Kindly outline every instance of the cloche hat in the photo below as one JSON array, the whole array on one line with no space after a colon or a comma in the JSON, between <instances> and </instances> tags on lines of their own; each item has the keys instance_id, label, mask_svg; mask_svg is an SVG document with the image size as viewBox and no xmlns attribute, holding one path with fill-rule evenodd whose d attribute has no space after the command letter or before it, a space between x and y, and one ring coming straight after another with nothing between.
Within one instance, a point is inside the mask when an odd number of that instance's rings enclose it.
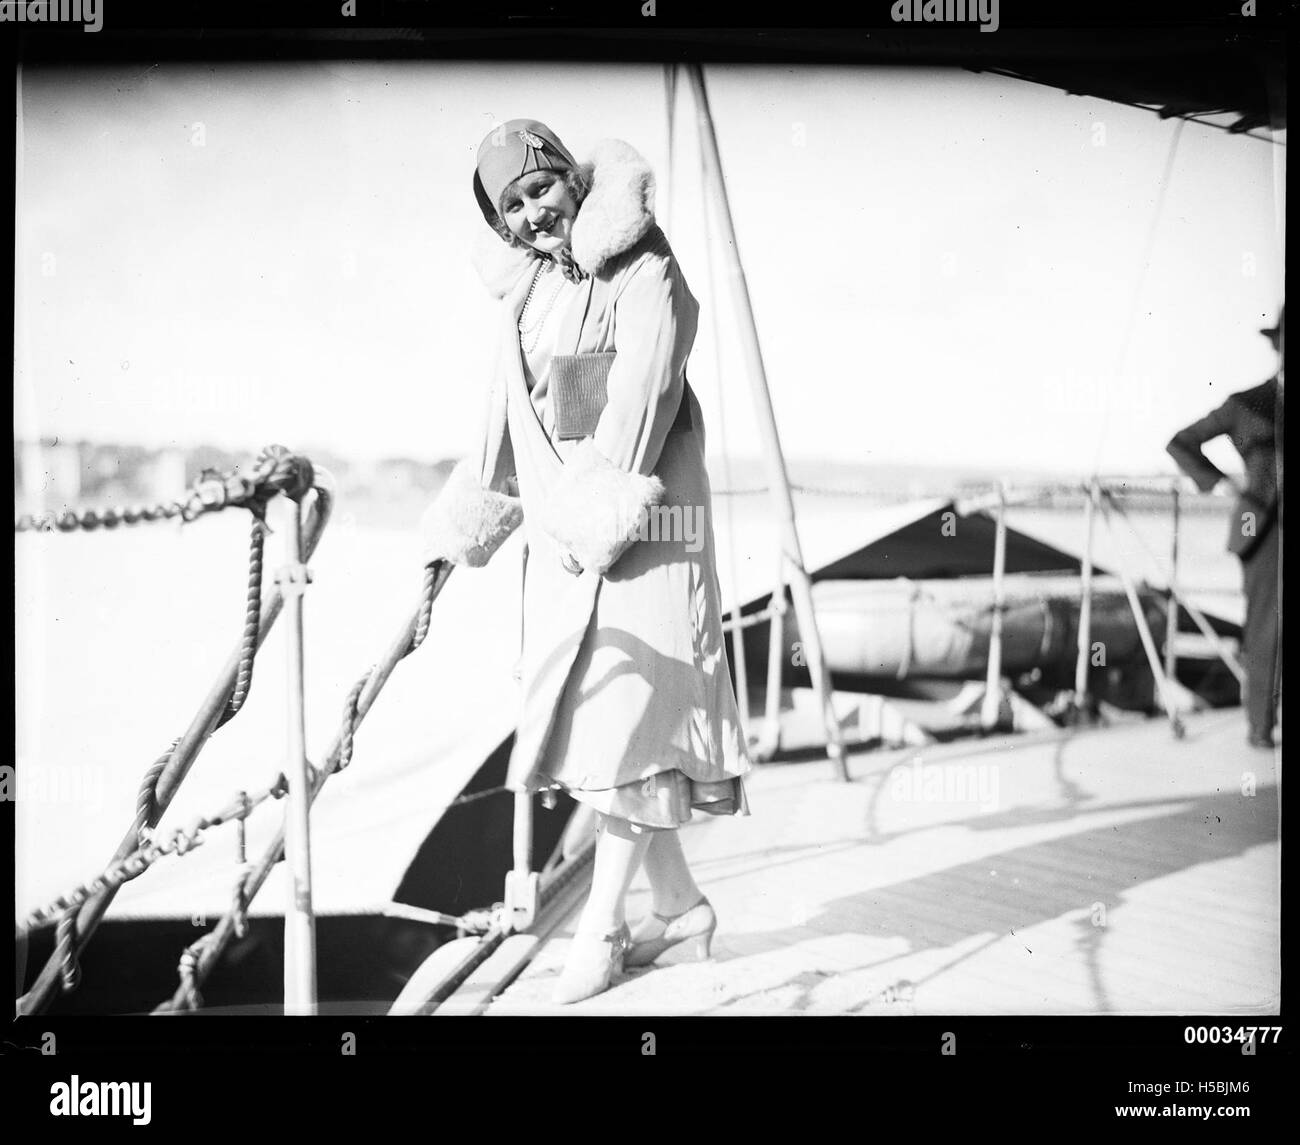
<instances>
[{"instance_id":1,"label":"cloche hat","mask_svg":"<svg viewBox=\"0 0 1300 1145\"><path fill-rule=\"evenodd\" d=\"M578 167L577 162L555 133L541 122L527 119L515 119L502 124L487 135L479 147L473 187L476 200L488 224L494 227L499 219L498 205L505 189L521 176L537 170L569 171Z\"/></svg>"}]
</instances>

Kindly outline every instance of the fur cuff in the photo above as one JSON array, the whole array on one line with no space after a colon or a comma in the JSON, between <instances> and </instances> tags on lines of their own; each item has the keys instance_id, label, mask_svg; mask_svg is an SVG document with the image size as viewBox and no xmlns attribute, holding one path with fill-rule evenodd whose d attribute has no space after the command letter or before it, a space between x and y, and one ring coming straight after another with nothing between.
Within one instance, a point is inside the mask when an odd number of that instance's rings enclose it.
<instances>
[{"instance_id":1,"label":"fur cuff","mask_svg":"<svg viewBox=\"0 0 1300 1145\"><path fill-rule=\"evenodd\" d=\"M603 576L631 544L639 538L647 509L661 503L665 489L660 478L622 471L601 454L590 438L579 443L565 462L564 472L540 509L540 524L583 568Z\"/></svg>"},{"instance_id":2,"label":"fur cuff","mask_svg":"<svg viewBox=\"0 0 1300 1145\"><path fill-rule=\"evenodd\" d=\"M519 498L482 488L469 458L457 463L435 500L424 513L420 525L425 544L422 563L426 565L440 559L471 567L482 567L522 521L522 506Z\"/></svg>"}]
</instances>

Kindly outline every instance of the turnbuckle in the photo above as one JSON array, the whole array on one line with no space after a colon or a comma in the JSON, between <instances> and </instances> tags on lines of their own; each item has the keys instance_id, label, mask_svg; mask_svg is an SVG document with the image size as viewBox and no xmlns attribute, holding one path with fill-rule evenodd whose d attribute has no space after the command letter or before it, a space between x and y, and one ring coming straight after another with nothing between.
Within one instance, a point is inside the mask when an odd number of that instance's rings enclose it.
<instances>
[{"instance_id":1,"label":"turnbuckle","mask_svg":"<svg viewBox=\"0 0 1300 1145\"><path fill-rule=\"evenodd\" d=\"M305 563L283 565L278 569L274 578L274 582L280 589L282 596L287 597L304 595L307 585L313 582L313 574Z\"/></svg>"}]
</instances>

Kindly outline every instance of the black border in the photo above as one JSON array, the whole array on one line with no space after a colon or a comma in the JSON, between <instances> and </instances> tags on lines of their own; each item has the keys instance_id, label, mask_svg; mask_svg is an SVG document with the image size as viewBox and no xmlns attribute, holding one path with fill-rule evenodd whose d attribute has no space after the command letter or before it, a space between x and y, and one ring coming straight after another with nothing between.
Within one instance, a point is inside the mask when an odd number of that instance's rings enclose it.
<instances>
[{"instance_id":1,"label":"black border","mask_svg":"<svg viewBox=\"0 0 1300 1145\"><path fill-rule=\"evenodd\" d=\"M1287 1090L1280 1070L1294 1064L1289 1031L1245 1057L1237 1045L1188 1045L1187 1026L1285 1024L1282 1018L967 1017L605 1018L392 1019L368 1017L238 1018L208 1015L205 1020L134 1017L29 1017L13 1020L1 1043L16 1073L11 1110L51 1123L47 1085L75 1073L87 1079L156 1078L155 1124L193 1124L202 1099L229 1096L240 1081L290 1097L283 1082L295 1076L313 1088L294 1093L293 1112L306 1125L335 1126L349 1109L421 1111L446 1132L492 1128L441 1120L438 1111L462 1119L472 1079L485 1080L499 1104L480 1110L516 1121L549 1095L574 1102L567 1059L709 1061L714 1067L676 1075L672 1092L645 1091L622 1104L627 1113L650 1112L648 1132L658 1132L679 1093L685 1106L695 1090L717 1117L752 1104L757 1111L791 1105L808 1116L834 1106L862 1111L861 1131L875 1132L891 1099L912 1123L1033 1128L1022 1116L1039 1111L1076 1124L1115 1125L1112 1105L1167 1102L1248 1104L1254 1113L1281 1109ZM1185 0L1181 3L1001 1L999 33L983 36L976 29L893 24L887 0L833 4L812 0L778 8L657 0L654 18L643 17L639 0L453 5L426 0L358 0L355 19L340 15L342 0L103 0L105 24L99 34L47 25L17 33L0 24L0 41L15 62L76 65L137 60L202 61L328 58L679 61L983 67L1072 62L1118 73L1157 59L1182 59L1187 70L1287 63L1296 4L1259 1L1256 16L1246 20L1233 0ZM1252 1081L1250 1093L1138 1100L1122 1091L1126 1080ZM807 1091L792 1078L753 1067L808 1058L823 1083ZM758 1084L722 1106L717 1083L733 1060ZM14 86L7 82L0 112L5 156L14 155ZM849 1065L854 1083L831 1085L830 1062ZM526 1107L499 1103L525 1079ZM339 1052L346 1030L357 1035L356 1057ZM47 1031L55 1035L58 1051L52 1058L38 1049ZM0 806L7 838L13 839L14 807ZM957 1035L957 1056L940 1052L947 1032ZM645 1032L656 1035L655 1057L643 1054ZM704 1132L730 1131L710 1118L698 1125ZM13 179L3 189L12 208Z\"/></svg>"}]
</instances>

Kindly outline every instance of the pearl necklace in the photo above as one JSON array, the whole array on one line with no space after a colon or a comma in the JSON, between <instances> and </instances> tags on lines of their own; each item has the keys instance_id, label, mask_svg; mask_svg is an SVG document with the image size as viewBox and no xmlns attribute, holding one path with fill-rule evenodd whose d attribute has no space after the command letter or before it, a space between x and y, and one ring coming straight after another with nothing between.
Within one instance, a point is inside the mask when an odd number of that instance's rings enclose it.
<instances>
[{"instance_id":1,"label":"pearl necklace","mask_svg":"<svg viewBox=\"0 0 1300 1145\"><path fill-rule=\"evenodd\" d=\"M550 294L540 315L533 317L533 303L538 284L548 271L538 271L534 277L524 303L517 326L525 354L532 354L540 343L544 326L549 315L564 288L565 279L562 274L556 274L557 284ZM534 318L531 323L526 322L527 318Z\"/></svg>"}]
</instances>

